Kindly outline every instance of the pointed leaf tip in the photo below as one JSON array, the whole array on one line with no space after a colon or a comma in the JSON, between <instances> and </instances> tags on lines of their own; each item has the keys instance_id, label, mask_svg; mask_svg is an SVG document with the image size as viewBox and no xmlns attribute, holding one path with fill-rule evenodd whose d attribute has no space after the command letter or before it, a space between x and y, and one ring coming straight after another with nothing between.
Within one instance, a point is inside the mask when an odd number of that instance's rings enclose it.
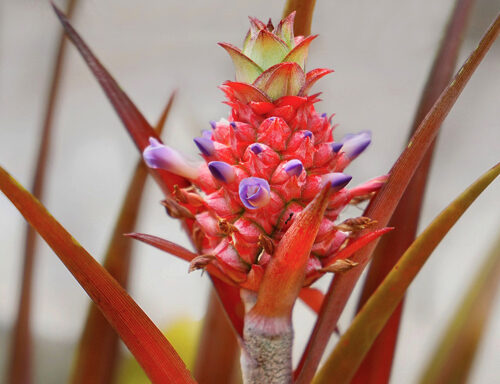
<instances>
[{"instance_id":1,"label":"pointed leaf tip","mask_svg":"<svg viewBox=\"0 0 500 384\"><path fill-rule=\"evenodd\" d=\"M230 44L226 43L219 43L219 45L227 51L231 58L233 62L235 69L236 81L241 82L248 83L252 84L255 80L263 71L254 61L244 54L236 47Z\"/></svg>"},{"instance_id":2,"label":"pointed leaf tip","mask_svg":"<svg viewBox=\"0 0 500 384\"><path fill-rule=\"evenodd\" d=\"M283 60L283 62L294 62L298 64L305 71L305 66L308 54L310 44L314 39L318 37L318 35L311 35L306 38L299 43L296 47L291 50Z\"/></svg>"},{"instance_id":3,"label":"pointed leaf tip","mask_svg":"<svg viewBox=\"0 0 500 384\"><path fill-rule=\"evenodd\" d=\"M264 72L255 80L254 85L266 93L273 101L283 96L294 96L299 94L299 92L303 87L306 81L304 72L298 64L293 62L288 62L275 65Z\"/></svg>"}]
</instances>

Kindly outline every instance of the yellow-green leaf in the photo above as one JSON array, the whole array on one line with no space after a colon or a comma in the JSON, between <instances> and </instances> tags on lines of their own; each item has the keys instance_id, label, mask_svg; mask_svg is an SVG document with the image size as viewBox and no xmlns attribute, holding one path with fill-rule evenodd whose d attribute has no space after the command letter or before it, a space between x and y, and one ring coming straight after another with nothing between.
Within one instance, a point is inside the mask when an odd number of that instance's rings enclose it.
<instances>
[{"instance_id":1,"label":"yellow-green leaf","mask_svg":"<svg viewBox=\"0 0 500 384\"><path fill-rule=\"evenodd\" d=\"M453 383L466 383L478 347L485 329L492 307L493 300L498 292L498 286L500 282L500 233L498 238L475 278L447 328L444 334L421 377L420 383L424 384Z\"/></svg>"},{"instance_id":2,"label":"yellow-green leaf","mask_svg":"<svg viewBox=\"0 0 500 384\"><path fill-rule=\"evenodd\" d=\"M349 328L339 341L336 347L315 379L314 383L349 383L375 339L403 297L407 289L432 252L465 211L480 194L500 173L500 163L488 171L477 180L440 213L418 238L411 245L375 292L360 311Z\"/></svg>"}]
</instances>

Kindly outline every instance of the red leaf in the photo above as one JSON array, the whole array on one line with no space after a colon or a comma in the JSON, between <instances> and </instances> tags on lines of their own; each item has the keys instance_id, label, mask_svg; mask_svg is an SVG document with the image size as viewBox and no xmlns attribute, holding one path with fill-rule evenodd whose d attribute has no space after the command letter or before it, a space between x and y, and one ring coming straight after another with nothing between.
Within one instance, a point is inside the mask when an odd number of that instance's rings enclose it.
<instances>
[{"instance_id":1,"label":"red leaf","mask_svg":"<svg viewBox=\"0 0 500 384\"><path fill-rule=\"evenodd\" d=\"M415 238L425 189L434 148L435 140L433 141L400 201L388 225L397 229L383 238L375 250L373 257L358 305L358 312L364 304ZM411 134L413 134L452 77L468 18L470 14L474 0L460 0L456 4L427 82L413 124ZM389 382L404 299L400 304L375 342L353 380L351 384L383 384Z\"/></svg>"},{"instance_id":2,"label":"red leaf","mask_svg":"<svg viewBox=\"0 0 500 384\"><path fill-rule=\"evenodd\" d=\"M299 297L310 309L312 309L317 315L319 312L324 299L324 294L318 289L309 287L305 287L300 290Z\"/></svg>"},{"instance_id":3,"label":"red leaf","mask_svg":"<svg viewBox=\"0 0 500 384\"><path fill-rule=\"evenodd\" d=\"M181 246L167 240L151 235L139 233L129 233L124 235L133 238L155 247L161 250L171 254L189 262L198 256L198 255Z\"/></svg>"},{"instance_id":4,"label":"red leaf","mask_svg":"<svg viewBox=\"0 0 500 384\"><path fill-rule=\"evenodd\" d=\"M348 258L356 252L364 247L371 242L377 239L384 234L388 233L394 229L393 227L385 227L387 228L378 229L361 236L351 243L346 247L337 253L335 254L334 258L327 260L325 266L326 267L334 262L334 261Z\"/></svg>"},{"instance_id":5,"label":"red leaf","mask_svg":"<svg viewBox=\"0 0 500 384\"><path fill-rule=\"evenodd\" d=\"M37 235L31 226L26 225L21 291L19 299L15 324L11 341L7 376L10 384L31 383L32 364L31 360L32 346L30 330L31 302L32 286ZM65 52L67 46L65 36L62 34L58 37L59 41L51 77L51 85L47 96L47 100L35 167L34 178L31 190L34 196L41 200L43 195L45 177L51 142L54 113L59 94L61 74L64 66ZM70 0L67 4L68 17L72 16L78 0Z\"/></svg>"},{"instance_id":6,"label":"red leaf","mask_svg":"<svg viewBox=\"0 0 500 384\"><path fill-rule=\"evenodd\" d=\"M105 93L137 147L141 153L149 144L149 138L153 137L161 141L156 133L130 99L114 79L102 65L76 31L72 26L64 14L53 4L54 9L65 30L65 33L78 50L83 58L98 81ZM167 193L172 190L174 185L185 186L189 184L189 181L175 174L162 170L151 170L164 190Z\"/></svg>"},{"instance_id":7,"label":"red leaf","mask_svg":"<svg viewBox=\"0 0 500 384\"><path fill-rule=\"evenodd\" d=\"M334 72L333 70L324 68L317 68L306 73L306 81L304 86L299 93L299 95L306 95L317 81L328 74Z\"/></svg>"},{"instance_id":8,"label":"red leaf","mask_svg":"<svg viewBox=\"0 0 500 384\"><path fill-rule=\"evenodd\" d=\"M193 383L194 381L180 358L173 348L160 331L142 310L108 272L47 212L43 205L13 179L4 169L0 167L0 188L29 222L36 229L98 306L108 321L119 334L122 339L153 382Z\"/></svg>"},{"instance_id":9,"label":"red leaf","mask_svg":"<svg viewBox=\"0 0 500 384\"><path fill-rule=\"evenodd\" d=\"M385 226L388 222L417 167L434 139L442 123L475 70L479 65L500 32L500 16L498 16L481 40L478 46L472 53L452 81L442 93L413 136L408 146L395 163L389 175L389 179L372 201L363 215L377 221L378 228ZM309 383L318 365L329 338L334 330L335 326L356 283L369 260L376 243L371 243L353 256L352 261L359 263L357 267L340 275L332 281L321 312L298 369L299 375L297 383Z\"/></svg>"},{"instance_id":10,"label":"red leaf","mask_svg":"<svg viewBox=\"0 0 500 384\"><path fill-rule=\"evenodd\" d=\"M217 277L212 275L211 278L215 289L222 303L238 337L242 338L243 333L244 315L245 315L244 308L240 295L240 289L237 287L227 283Z\"/></svg>"},{"instance_id":11,"label":"red leaf","mask_svg":"<svg viewBox=\"0 0 500 384\"><path fill-rule=\"evenodd\" d=\"M80 340L77 357L72 374L71 384L82 383L105 384L113 382L117 370L119 350L118 336L101 313L95 304L91 304L84 329ZM148 172L144 163L139 161L131 179L105 256L103 266L117 281L123 288L127 289L131 257L131 240L122 235L134 229ZM166 119L171 108L175 95L175 91L170 97L159 119L155 130L160 136L164 127Z\"/></svg>"}]
</instances>

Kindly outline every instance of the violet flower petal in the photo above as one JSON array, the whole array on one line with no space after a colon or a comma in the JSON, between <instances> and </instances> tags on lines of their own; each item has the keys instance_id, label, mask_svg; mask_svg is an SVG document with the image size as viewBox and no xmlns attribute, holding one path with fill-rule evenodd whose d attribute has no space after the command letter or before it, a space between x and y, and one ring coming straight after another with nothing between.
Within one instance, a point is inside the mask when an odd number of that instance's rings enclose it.
<instances>
[{"instance_id":1,"label":"violet flower petal","mask_svg":"<svg viewBox=\"0 0 500 384\"><path fill-rule=\"evenodd\" d=\"M193 139L193 140L196 145L202 154L206 156L210 156L214 154L214 145L213 141L205 137L197 137Z\"/></svg>"},{"instance_id":2,"label":"violet flower petal","mask_svg":"<svg viewBox=\"0 0 500 384\"><path fill-rule=\"evenodd\" d=\"M283 168L290 177L294 176L298 176L302 173L303 167L303 166L300 160L296 159L292 159L285 164Z\"/></svg>"},{"instance_id":3,"label":"violet flower petal","mask_svg":"<svg viewBox=\"0 0 500 384\"><path fill-rule=\"evenodd\" d=\"M324 183L330 183L331 186L334 191L338 191L344 187L351 181L352 177L352 176L344 174L345 173L331 173L324 175L322 179Z\"/></svg>"},{"instance_id":4,"label":"violet flower petal","mask_svg":"<svg viewBox=\"0 0 500 384\"><path fill-rule=\"evenodd\" d=\"M158 169L163 169L168 171L190 179L194 179L198 176L198 172L197 168L191 165L185 160L183 156L173 149L160 143L156 138L149 138L150 145L143 150L143 158L148 167Z\"/></svg>"},{"instance_id":5,"label":"violet flower petal","mask_svg":"<svg viewBox=\"0 0 500 384\"><path fill-rule=\"evenodd\" d=\"M334 142L330 144L331 148L334 153L338 153L342 147L343 145L343 143L341 142Z\"/></svg>"},{"instance_id":6,"label":"violet flower petal","mask_svg":"<svg viewBox=\"0 0 500 384\"><path fill-rule=\"evenodd\" d=\"M243 204L246 208L254 210L260 208L264 206L269 202L270 198L270 187L267 181L261 178L253 177L242 179L239 185L239 193L240 199Z\"/></svg>"},{"instance_id":7,"label":"violet flower petal","mask_svg":"<svg viewBox=\"0 0 500 384\"><path fill-rule=\"evenodd\" d=\"M216 179L225 183L229 183L234 181L235 176L235 172L232 166L222 161L213 161L208 163L208 167L211 173Z\"/></svg>"},{"instance_id":8,"label":"violet flower petal","mask_svg":"<svg viewBox=\"0 0 500 384\"><path fill-rule=\"evenodd\" d=\"M343 143L342 152L351 160L355 158L365 150L371 142L371 132L365 131L366 132L361 132L346 139L343 139Z\"/></svg>"},{"instance_id":9,"label":"violet flower petal","mask_svg":"<svg viewBox=\"0 0 500 384\"><path fill-rule=\"evenodd\" d=\"M213 136L212 130L203 129L202 132L201 138L202 137L208 139L212 139L212 134Z\"/></svg>"}]
</instances>

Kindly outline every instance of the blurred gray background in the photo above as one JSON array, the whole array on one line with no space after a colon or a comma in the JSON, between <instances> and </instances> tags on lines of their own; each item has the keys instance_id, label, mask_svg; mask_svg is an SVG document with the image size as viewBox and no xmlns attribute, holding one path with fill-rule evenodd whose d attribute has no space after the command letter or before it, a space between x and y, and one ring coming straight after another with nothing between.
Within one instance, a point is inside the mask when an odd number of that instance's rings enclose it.
<instances>
[{"instance_id":1,"label":"blurred gray background","mask_svg":"<svg viewBox=\"0 0 500 384\"><path fill-rule=\"evenodd\" d=\"M251 1L196 0L186 1L82 0L75 13L74 25L151 123L155 122L171 91L177 87L179 94L170 117L166 140L190 157L197 157L192 138L212 120L227 115L228 109L217 86L234 75L230 59L216 43L223 40L240 46L248 26L247 15L279 20L284 1L255 0ZM312 32L321 34L310 50L309 68L328 67L336 71L314 86L324 100L316 106L319 112L336 113L337 136L366 129L373 130L373 146L347 170L354 176L353 185L388 171L402 149L423 86L453 2L448 0L397 1L317 1ZM70 47L55 124L55 135L46 190L45 205L89 252L100 260L138 154L92 75L74 49ZM24 186L30 184L53 58L60 27L47 1L23 0L1 0L0 73L0 161ZM440 245L411 288L406 305L392 383L414 383L427 357L500 228L500 182L496 182L481 196ZM426 224L480 174L500 160L500 42L497 42L477 71L444 124L432 170L422 223ZM34 302L34 332L37 342L37 376L40 383L64 383L70 367L73 349L80 333L89 299L47 246L41 244L37 262ZM199 320L203 315L209 285L207 279L196 273L188 275L186 264L145 245L136 244L131 289L132 295L156 323L164 326L184 316ZM5 369L8 334L15 315L20 276L24 221L2 194L0 198L0 378ZM161 236L189 246L177 223L164 215L159 189L149 182L137 230ZM497 304L473 374L472 383L500 383L500 299ZM459 60L461 64L500 9L500 0L478 0ZM298 359L315 317L299 303L295 317L297 345L294 358ZM343 317L339 328L345 329L353 313L352 305Z\"/></svg>"}]
</instances>

